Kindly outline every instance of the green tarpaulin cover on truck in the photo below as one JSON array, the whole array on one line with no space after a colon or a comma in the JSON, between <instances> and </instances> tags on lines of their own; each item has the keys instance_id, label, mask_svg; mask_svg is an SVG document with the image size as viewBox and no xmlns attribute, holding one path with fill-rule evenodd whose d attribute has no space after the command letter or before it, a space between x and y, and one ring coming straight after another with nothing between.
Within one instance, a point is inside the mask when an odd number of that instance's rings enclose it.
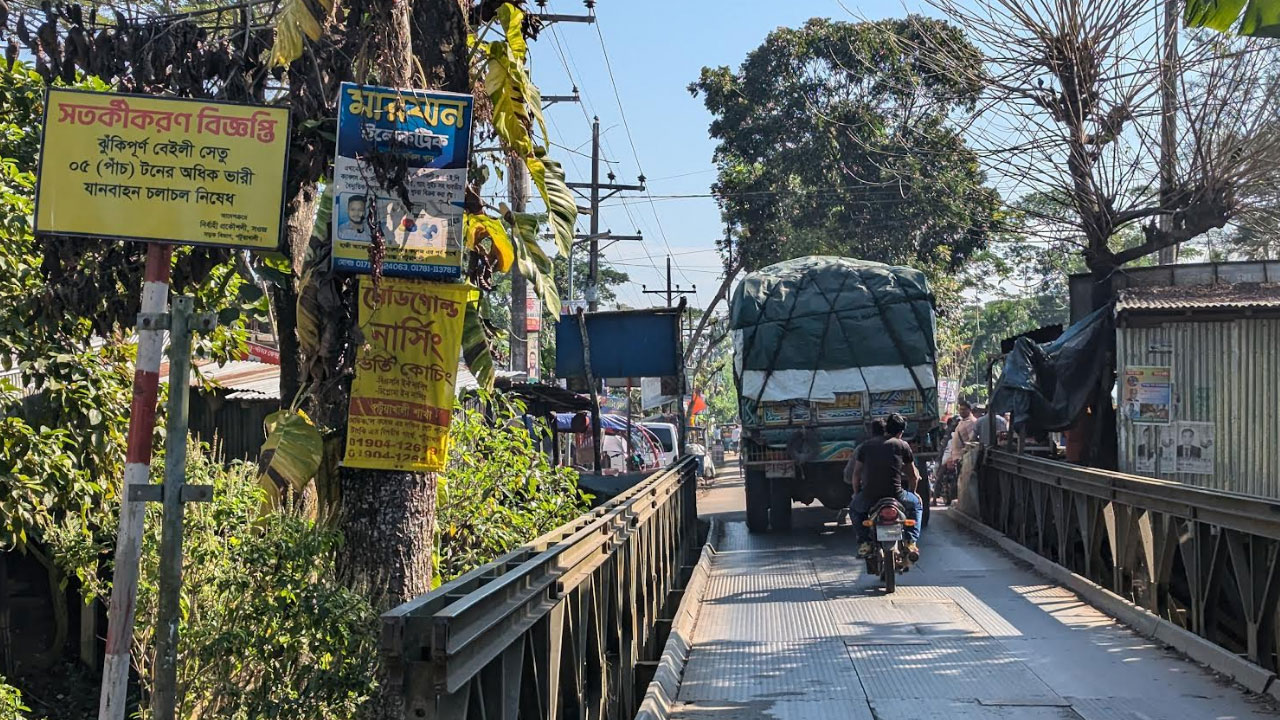
<instances>
[{"instance_id":1,"label":"green tarpaulin cover on truck","mask_svg":"<svg viewBox=\"0 0 1280 720\"><path fill-rule=\"evenodd\" d=\"M830 402L838 392L933 389L936 385L933 372L936 355L933 298L923 274L918 270L840 257L814 256L784 261L748 275L733 294L730 319L735 348L735 366L743 396L757 403L798 399Z\"/></svg>"}]
</instances>

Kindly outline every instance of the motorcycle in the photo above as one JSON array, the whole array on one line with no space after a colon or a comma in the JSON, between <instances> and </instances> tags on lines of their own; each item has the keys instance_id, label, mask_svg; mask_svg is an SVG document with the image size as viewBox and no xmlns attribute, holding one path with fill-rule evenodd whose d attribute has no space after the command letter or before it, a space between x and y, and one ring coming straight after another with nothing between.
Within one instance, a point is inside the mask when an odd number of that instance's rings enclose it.
<instances>
[{"instance_id":1,"label":"motorcycle","mask_svg":"<svg viewBox=\"0 0 1280 720\"><path fill-rule=\"evenodd\" d=\"M863 525L872 529L872 550L865 560L868 574L877 575L883 583L886 593L894 593L896 588L896 575L910 571L911 561L907 555L904 533L905 528L915 524L915 520L907 517L905 509L896 499L887 498L878 502L863 521Z\"/></svg>"},{"instance_id":2,"label":"motorcycle","mask_svg":"<svg viewBox=\"0 0 1280 720\"><path fill-rule=\"evenodd\" d=\"M938 486L935 491L934 497L942 502L944 506L949 507L957 497L956 491L958 475L958 466L947 467L943 466L938 469L937 474Z\"/></svg>"}]
</instances>

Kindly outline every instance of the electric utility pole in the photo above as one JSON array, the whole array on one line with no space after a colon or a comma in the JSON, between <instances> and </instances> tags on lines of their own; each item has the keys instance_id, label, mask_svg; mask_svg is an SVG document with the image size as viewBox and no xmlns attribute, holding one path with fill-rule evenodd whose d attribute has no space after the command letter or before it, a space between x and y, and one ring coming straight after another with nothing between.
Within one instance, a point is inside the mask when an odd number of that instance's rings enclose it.
<instances>
[{"instance_id":1,"label":"electric utility pole","mask_svg":"<svg viewBox=\"0 0 1280 720\"><path fill-rule=\"evenodd\" d=\"M517 372L525 372L527 377L530 370L528 360L529 323L528 314L528 283L516 261L511 267L511 295L510 312L511 316L510 341L510 370ZM528 176L527 169L522 159L513 158L508 161L508 196L512 213L523 213L527 210L528 190Z\"/></svg>"},{"instance_id":2,"label":"electric utility pole","mask_svg":"<svg viewBox=\"0 0 1280 720\"><path fill-rule=\"evenodd\" d=\"M599 227L600 203L622 191L645 192L644 175L639 176L639 185L618 184L613 182L615 176L610 172L606 183L600 183L600 140L599 117L593 119L591 182L587 183L579 182L570 182L566 185L573 190L589 190L590 214L590 232L586 235L589 242L589 284L585 294L590 312L597 312L599 297L599 239L601 235ZM612 236L615 240L628 239L639 239L638 237ZM610 191L602 196L601 190Z\"/></svg>"},{"instance_id":3,"label":"electric utility pole","mask_svg":"<svg viewBox=\"0 0 1280 720\"><path fill-rule=\"evenodd\" d=\"M528 330L531 324L528 317L529 291L527 280L516 262L511 269L511 293L510 370L526 373L527 379L534 379L538 369L530 364L530 342L536 349L537 330ZM529 193L529 179L526 165L520 159L508 158L508 193L512 212L521 213L526 212ZM573 15L551 14L543 12L537 16L543 27L558 22L593 24L595 19L594 15ZM580 102L578 87L574 86L571 95L542 95L542 110L557 102ZM539 5L545 9L545 2ZM541 307L539 301L534 307Z\"/></svg>"},{"instance_id":4,"label":"electric utility pole","mask_svg":"<svg viewBox=\"0 0 1280 720\"><path fill-rule=\"evenodd\" d=\"M1161 64L1161 97L1162 101L1160 175L1160 198L1162 205L1166 205L1166 211L1158 217L1160 228L1167 232L1173 230L1173 216L1167 209L1176 179L1176 123L1177 103L1176 70L1178 59L1178 0L1163 0L1163 56ZM1178 247L1175 243L1157 251L1159 264L1176 264L1178 257Z\"/></svg>"},{"instance_id":5,"label":"electric utility pole","mask_svg":"<svg viewBox=\"0 0 1280 720\"><path fill-rule=\"evenodd\" d=\"M647 294L654 294L665 295L667 307L672 307L674 302L674 297L678 295L696 294L696 284L687 289L683 289L678 285L672 285L672 277L671 258L668 256L666 260L666 290L648 290L646 286L642 285L642 293Z\"/></svg>"}]
</instances>

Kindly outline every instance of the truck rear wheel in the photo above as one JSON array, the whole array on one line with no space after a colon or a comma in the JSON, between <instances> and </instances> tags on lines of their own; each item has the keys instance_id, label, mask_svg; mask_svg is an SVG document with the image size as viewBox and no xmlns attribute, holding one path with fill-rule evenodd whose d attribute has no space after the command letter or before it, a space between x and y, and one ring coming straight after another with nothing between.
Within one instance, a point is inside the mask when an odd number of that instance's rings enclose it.
<instances>
[{"instance_id":1,"label":"truck rear wheel","mask_svg":"<svg viewBox=\"0 0 1280 720\"><path fill-rule=\"evenodd\" d=\"M769 523L769 482L763 470L747 469L744 480L746 500L746 522L749 531L760 533L767 532Z\"/></svg>"},{"instance_id":2,"label":"truck rear wheel","mask_svg":"<svg viewBox=\"0 0 1280 720\"><path fill-rule=\"evenodd\" d=\"M770 520L772 529L779 532L791 530L792 525L792 505L791 490L788 479L782 478L769 479Z\"/></svg>"}]
</instances>

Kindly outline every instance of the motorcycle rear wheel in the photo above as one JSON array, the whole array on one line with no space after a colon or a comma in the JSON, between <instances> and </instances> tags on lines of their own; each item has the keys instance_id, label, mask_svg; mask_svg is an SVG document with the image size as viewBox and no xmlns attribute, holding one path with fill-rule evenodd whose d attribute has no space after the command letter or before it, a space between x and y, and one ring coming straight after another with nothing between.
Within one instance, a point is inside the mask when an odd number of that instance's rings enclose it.
<instances>
[{"instance_id":1,"label":"motorcycle rear wheel","mask_svg":"<svg viewBox=\"0 0 1280 720\"><path fill-rule=\"evenodd\" d=\"M890 553L881 558L882 576L884 582L886 594L891 594L895 592L896 588L896 570L894 557Z\"/></svg>"}]
</instances>

